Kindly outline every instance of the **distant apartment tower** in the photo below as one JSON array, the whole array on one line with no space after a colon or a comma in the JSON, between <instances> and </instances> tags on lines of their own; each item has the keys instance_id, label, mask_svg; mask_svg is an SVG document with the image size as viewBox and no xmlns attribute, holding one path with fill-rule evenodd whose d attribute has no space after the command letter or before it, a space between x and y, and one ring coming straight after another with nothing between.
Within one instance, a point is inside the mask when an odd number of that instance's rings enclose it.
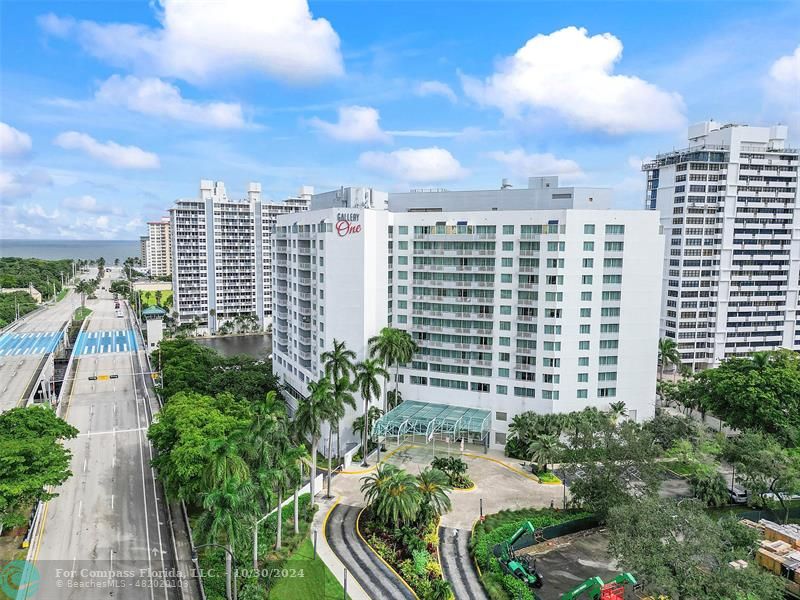
<instances>
[{"instance_id":1,"label":"distant apartment tower","mask_svg":"<svg viewBox=\"0 0 800 600\"><path fill-rule=\"evenodd\" d=\"M202 180L200 186L200 196L195 199L179 199L170 211L174 305L180 324L196 324L200 333L215 333L226 324L257 323L261 329L271 324L272 311L271 250L273 226L278 215L307 209L312 189L303 187L299 196L280 203L262 202L260 183L250 183L246 199L228 199L224 183Z\"/></svg>"},{"instance_id":2,"label":"distant apartment tower","mask_svg":"<svg viewBox=\"0 0 800 600\"><path fill-rule=\"evenodd\" d=\"M513 416L529 410L541 413L567 412L593 406L606 410L611 402L625 401L630 418L641 422L654 414L656 360L663 246L657 215L643 210L610 210L610 189L559 187L557 177L531 177L528 187L469 191L436 191L386 194L367 188L347 188L312 196L310 212L279 217L273 243L274 271L273 368L291 405L308 393L307 384L325 373L320 354L331 349L333 340L344 341L360 360L368 354L368 340L387 325L408 330L420 349L398 373L402 399L490 412L489 444L503 446ZM347 414L340 427L349 440L351 419L363 410L360 402L358 410Z\"/></svg>"},{"instance_id":3,"label":"distant apartment tower","mask_svg":"<svg viewBox=\"0 0 800 600\"><path fill-rule=\"evenodd\" d=\"M647 176L646 208L659 212L665 237L661 319L661 335L676 340L683 363L696 370L716 366L724 358L779 348L800 349L798 318L798 271L800 267L800 207L798 203L798 150L786 148L787 130L785 126L755 127L706 121L689 127L689 148L660 154L642 166Z\"/></svg>"},{"instance_id":4,"label":"distant apartment tower","mask_svg":"<svg viewBox=\"0 0 800 600\"><path fill-rule=\"evenodd\" d=\"M147 267L147 261L148 243L149 239L148 236L140 236L140 264L143 268Z\"/></svg>"},{"instance_id":5,"label":"distant apartment tower","mask_svg":"<svg viewBox=\"0 0 800 600\"><path fill-rule=\"evenodd\" d=\"M146 265L150 271L150 275L154 277L166 277L171 275L172 269L172 249L170 239L170 223L169 218L164 217L160 221L148 222L148 234L146 246L147 256Z\"/></svg>"}]
</instances>

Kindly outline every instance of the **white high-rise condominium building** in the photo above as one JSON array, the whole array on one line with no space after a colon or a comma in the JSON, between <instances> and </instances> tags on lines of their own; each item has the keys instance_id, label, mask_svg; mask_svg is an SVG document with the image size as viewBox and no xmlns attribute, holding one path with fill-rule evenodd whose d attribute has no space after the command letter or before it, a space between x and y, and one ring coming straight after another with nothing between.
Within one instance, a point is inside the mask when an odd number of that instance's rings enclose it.
<instances>
[{"instance_id":1,"label":"white high-rise condominium building","mask_svg":"<svg viewBox=\"0 0 800 600\"><path fill-rule=\"evenodd\" d=\"M512 416L530 410L542 413L567 412L590 406L605 408L613 401L625 401L631 419L640 421L653 416L663 244L657 216L649 211L610 210L610 189L558 187L557 177L531 178L528 188L454 192L443 191L390 194L386 211L386 195L367 188L350 188L351 201L343 202L345 189L312 197L312 211L278 217L274 243L274 288L273 369L284 383L288 399L307 394L307 384L323 375L320 354L331 348L334 339L343 341L363 360L369 338L388 325L409 331L420 347L412 362L400 369L399 388L405 400L484 410L490 415L489 444L503 445ZM342 424L343 435L350 435L351 413Z\"/></svg>"},{"instance_id":2,"label":"white high-rise condominium building","mask_svg":"<svg viewBox=\"0 0 800 600\"><path fill-rule=\"evenodd\" d=\"M723 358L782 347L800 349L800 332L798 326L798 271L800 267L800 215L798 204L798 150L786 148L787 130L786 126L760 127L721 124L711 121L689 127L689 148L662 154L642 166L647 175L647 208L659 212L665 236L661 335L676 340L683 363L697 370L718 365Z\"/></svg>"},{"instance_id":3,"label":"white high-rise condominium building","mask_svg":"<svg viewBox=\"0 0 800 600\"><path fill-rule=\"evenodd\" d=\"M179 323L194 323L200 333L216 333L222 327L258 326L263 329L270 324L272 315L271 248L272 229L277 215L307 210L312 190L304 187L299 196L279 203L261 201L261 184L250 183L246 200L228 199L223 182L202 180L199 199L178 199L170 212L172 251L174 307L179 316Z\"/></svg>"},{"instance_id":4,"label":"white high-rise condominium building","mask_svg":"<svg viewBox=\"0 0 800 600\"><path fill-rule=\"evenodd\" d=\"M171 275L172 269L172 249L170 241L170 223L169 218L164 217L162 220L154 222L148 222L148 235L146 245L146 265L149 269L151 277L165 277Z\"/></svg>"}]
</instances>

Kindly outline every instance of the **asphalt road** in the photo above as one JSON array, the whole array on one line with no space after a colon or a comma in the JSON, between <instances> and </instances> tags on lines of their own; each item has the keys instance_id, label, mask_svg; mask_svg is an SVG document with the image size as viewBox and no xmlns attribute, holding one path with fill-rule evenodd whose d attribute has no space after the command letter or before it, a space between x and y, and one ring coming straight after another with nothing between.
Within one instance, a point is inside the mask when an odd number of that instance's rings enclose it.
<instances>
[{"instance_id":1,"label":"asphalt road","mask_svg":"<svg viewBox=\"0 0 800 600\"><path fill-rule=\"evenodd\" d=\"M171 536L162 495L151 468L152 449L145 435L156 400L151 407L136 351L76 355L76 372L71 392L62 405L62 416L80 431L79 437L67 443L73 454L71 465L72 477L57 490L58 496L47 504L40 533L33 543L32 557L40 577L39 590L31 599L178 599ZM129 317L117 318L110 292L97 291L98 299L86 303L93 311L87 326L88 332L130 329Z\"/></svg>"},{"instance_id":2,"label":"asphalt road","mask_svg":"<svg viewBox=\"0 0 800 600\"><path fill-rule=\"evenodd\" d=\"M369 595L374 599L414 600L414 597L397 576L386 567L372 550L367 547L358 536L356 530L356 519L362 507L343 505L335 506L326 524L326 536L328 543L341 562Z\"/></svg>"},{"instance_id":3,"label":"asphalt road","mask_svg":"<svg viewBox=\"0 0 800 600\"><path fill-rule=\"evenodd\" d=\"M71 292L66 297L56 304L48 306L22 319L21 323L10 333L0 336L1 341L4 337L7 344L13 343L25 347L27 354L3 353L0 357L0 412L19 406L31 381L39 372L39 366L47 348L45 345L32 343L27 340L35 334L51 334L59 331L79 304L79 297Z\"/></svg>"},{"instance_id":4,"label":"asphalt road","mask_svg":"<svg viewBox=\"0 0 800 600\"><path fill-rule=\"evenodd\" d=\"M454 529L441 526L439 531L440 539L439 549L444 578L450 582L455 598L459 600L487 600L488 598L481 584L472 558L468 547L471 531L464 529Z\"/></svg>"}]
</instances>

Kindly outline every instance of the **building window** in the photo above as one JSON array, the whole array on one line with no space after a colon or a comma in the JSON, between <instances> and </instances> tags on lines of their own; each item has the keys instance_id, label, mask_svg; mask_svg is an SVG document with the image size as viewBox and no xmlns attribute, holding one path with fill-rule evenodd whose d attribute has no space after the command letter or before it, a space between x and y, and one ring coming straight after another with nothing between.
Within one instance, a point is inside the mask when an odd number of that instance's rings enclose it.
<instances>
[{"instance_id":1,"label":"building window","mask_svg":"<svg viewBox=\"0 0 800 600\"><path fill-rule=\"evenodd\" d=\"M580 326L579 333L582 334L590 334L590 325L588 324L581 324Z\"/></svg>"},{"instance_id":2,"label":"building window","mask_svg":"<svg viewBox=\"0 0 800 600\"><path fill-rule=\"evenodd\" d=\"M508 337L499 337L499 342L501 346L510 346L510 338Z\"/></svg>"},{"instance_id":3,"label":"building window","mask_svg":"<svg viewBox=\"0 0 800 600\"><path fill-rule=\"evenodd\" d=\"M490 384L486 383L474 382L470 382L470 390L474 392L484 393L488 393L490 390Z\"/></svg>"},{"instance_id":4,"label":"building window","mask_svg":"<svg viewBox=\"0 0 800 600\"><path fill-rule=\"evenodd\" d=\"M501 274L501 283L512 283L512 275L510 274Z\"/></svg>"},{"instance_id":5,"label":"building window","mask_svg":"<svg viewBox=\"0 0 800 600\"><path fill-rule=\"evenodd\" d=\"M512 308L511 306L501 305L500 310L500 314L505 315L510 315L512 312Z\"/></svg>"},{"instance_id":6,"label":"building window","mask_svg":"<svg viewBox=\"0 0 800 600\"><path fill-rule=\"evenodd\" d=\"M506 352L503 352L499 353L499 360L502 362L509 362L510 360L510 354ZM510 345L510 339L509 342L507 345Z\"/></svg>"},{"instance_id":7,"label":"building window","mask_svg":"<svg viewBox=\"0 0 800 600\"><path fill-rule=\"evenodd\" d=\"M507 386L505 385L496 385L496 393L502 395L507 395ZM501 414L505 415L505 413L499 413L498 411L497 416L497 420L507 420L505 419L506 418L500 419L499 415Z\"/></svg>"},{"instance_id":8,"label":"building window","mask_svg":"<svg viewBox=\"0 0 800 600\"><path fill-rule=\"evenodd\" d=\"M410 383L414 385L427 385L427 378L425 377L412 376L410 378Z\"/></svg>"},{"instance_id":9,"label":"building window","mask_svg":"<svg viewBox=\"0 0 800 600\"><path fill-rule=\"evenodd\" d=\"M588 373L578 373L577 377L577 381L580 382L588 382Z\"/></svg>"},{"instance_id":10,"label":"building window","mask_svg":"<svg viewBox=\"0 0 800 600\"><path fill-rule=\"evenodd\" d=\"M498 371L498 376L500 377L504 377L508 378L510 376L510 372L508 368L499 368Z\"/></svg>"},{"instance_id":11,"label":"building window","mask_svg":"<svg viewBox=\"0 0 800 600\"><path fill-rule=\"evenodd\" d=\"M585 285L591 285L593 282L593 276L591 275L583 275L582 278L582 284Z\"/></svg>"},{"instance_id":12,"label":"building window","mask_svg":"<svg viewBox=\"0 0 800 600\"><path fill-rule=\"evenodd\" d=\"M590 342L587 340L582 340L584 341L579 341L579 349L582 350L588 350L590 347Z\"/></svg>"},{"instance_id":13,"label":"building window","mask_svg":"<svg viewBox=\"0 0 800 600\"><path fill-rule=\"evenodd\" d=\"M593 224L585 224L584 227L584 234L591 235L595 233L595 225Z\"/></svg>"},{"instance_id":14,"label":"building window","mask_svg":"<svg viewBox=\"0 0 800 600\"><path fill-rule=\"evenodd\" d=\"M513 251L513 242L509 241L505 241L503 242L502 243L502 250L505 251Z\"/></svg>"},{"instance_id":15,"label":"building window","mask_svg":"<svg viewBox=\"0 0 800 600\"><path fill-rule=\"evenodd\" d=\"M588 366L589 364L589 357L579 357L578 361L578 365L581 366Z\"/></svg>"},{"instance_id":16,"label":"building window","mask_svg":"<svg viewBox=\"0 0 800 600\"><path fill-rule=\"evenodd\" d=\"M501 289L501 299L511 299L512 297L512 290L507 290L503 289L502 291Z\"/></svg>"},{"instance_id":17,"label":"building window","mask_svg":"<svg viewBox=\"0 0 800 600\"><path fill-rule=\"evenodd\" d=\"M401 250L407 250L408 248L408 241L398 241L398 249Z\"/></svg>"},{"instance_id":18,"label":"building window","mask_svg":"<svg viewBox=\"0 0 800 600\"><path fill-rule=\"evenodd\" d=\"M624 234L625 229L625 225L606 224L605 229L605 234L613 234L617 235Z\"/></svg>"},{"instance_id":19,"label":"building window","mask_svg":"<svg viewBox=\"0 0 800 600\"><path fill-rule=\"evenodd\" d=\"M495 443L498 444L505 444L506 442L506 434L504 433L499 432L495 432Z\"/></svg>"},{"instance_id":20,"label":"building window","mask_svg":"<svg viewBox=\"0 0 800 600\"><path fill-rule=\"evenodd\" d=\"M584 398L582 399L588 398L588 390L586 389L578 389L577 392L577 398Z\"/></svg>"},{"instance_id":21,"label":"building window","mask_svg":"<svg viewBox=\"0 0 800 600\"><path fill-rule=\"evenodd\" d=\"M598 397L603 398L612 397L616 397L616 388L598 388Z\"/></svg>"},{"instance_id":22,"label":"building window","mask_svg":"<svg viewBox=\"0 0 800 600\"><path fill-rule=\"evenodd\" d=\"M503 225L503 234L508 235L510 235L514 233L514 225Z\"/></svg>"},{"instance_id":23,"label":"building window","mask_svg":"<svg viewBox=\"0 0 800 600\"><path fill-rule=\"evenodd\" d=\"M552 390L544 390L543 389L542 394L543 399L550 400L558 400L559 398L559 392L556 390L550 391Z\"/></svg>"},{"instance_id":24,"label":"building window","mask_svg":"<svg viewBox=\"0 0 800 600\"><path fill-rule=\"evenodd\" d=\"M502 258L501 261L501 266L504 267L509 268L513 267L513 258Z\"/></svg>"},{"instance_id":25,"label":"building window","mask_svg":"<svg viewBox=\"0 0 800 600\"><path fill-rule=\"evenodd\" d=\"M535 397L535 389L520 387L514 387L514 395L518 397Z\"/></svg>"},{"instance_id":26,"label":"building window","mask_svg":"<svg viewBox=\"0 0 800 600\"><path fill-rule=\"evenodd\" d=\"M400 314L402 315L397 315L397 322L401 324L406 324L407 322L407 317L408 316Z\"/></svg>"},{"instance_id":27,"label":"building window","mask_svg":"<svg viewBox=\"0 0 800 600\"><path fill-rule=\"evenodd\" d=\"M510 331L511 329L511 322L509 321L501 321L500 324L500 330L505 331Z\"/></svg>"},{"instance_id":28,"label":"building window","mask_svg":"<svg viewBox=\"0 0 800 600\"><path fill-rule=\"evenodd\" d=\"M497 411L496 413L495 420L498 421L507 421L507 413L505 412Z\"/></svg>"},{"instance_id":29,"label":"building window","mask_svg":"<svg viewBox=\"0 0 800 600\"><path fill-rule=\"evenodd\" d=\"M399 234L402 235L407 235L408 233L408 226L399 226Z\"/></svg>"},{"instance_id":30,"label":"building window","mask_svg":"<svg viewBox=\"0 0 800 600\"><path fill-rule=\"evenodd\" d=\"M584 268L593 268L593 258L584 258L582 262L583 269Z\"/></svg>"},{"instance_id":31,"label":"building window","mask_svg":"<svg viewBox=\"0 0 800 600\"><path fill-rule=\"evenodd\" d=\"M403 285L398 285L397 290L398 288L398 294L407 294L407 286Z\"/></svg>"},{"instance_id":32,"label":"building window","mask_svg":"<svg viewBox=\"0 0 800 600\"><path fill-rule=\"evenodd\" d=\"M591 301L592 299L592 292L590 291L583 291L585 292L581 292L581 301Z\"/></svg>"},{"instance_id":33,"label":"building window","mask_svg":"<svg viewBox=\"0 0 800 600\"><path fill-rule=\"evenodd\" d=\"M610 242L606 241L605 244L605 251L611 251L620 252L624 250L624 242Z\"/></svg>"},{"instance_id":34,"label":"building window","mask_svg":"<svg viewBox=\"0 0 800 600\"><path fill-rule=\"evenodd\" d=\"M584 242L583 243L583 250L586 251L594 251L594 242L592 241L586 241Z\"/></svg>"},{"instance_id":35,"label":"building window","mask_svg":"<svg viewBox=\"0 0 800 600\"><path fill-rule=\"evenodd\" d=\"M580 317L587 317L585 318L591 317L591 308L581 308L580 311Z\"/></svg>"},{"instance_id":36,"label":"building window","mask_svg":"<svg viewBox=\"0 0 800 600\"><path fill-rule=\"evenodd\" d=\"M398 271L398 279L401 280L407 280L408 278L408 272L406 271Z\"/></svg>"}]
</instances>

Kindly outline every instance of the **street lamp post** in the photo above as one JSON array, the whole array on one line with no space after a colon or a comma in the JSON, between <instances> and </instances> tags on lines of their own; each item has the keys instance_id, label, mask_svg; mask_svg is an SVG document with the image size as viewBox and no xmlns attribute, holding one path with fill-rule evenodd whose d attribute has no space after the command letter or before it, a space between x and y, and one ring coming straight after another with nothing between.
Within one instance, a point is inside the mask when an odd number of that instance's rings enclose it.
<instances>
[{"instance_id":1,"label":"street lamp post","mask_svg":"<svg viewBox=\"0 0 800 600\"><path fill-rule=\"evenodd\" d=\"M236 565L235 554L225 546L213 543L209 543L205 544L202 544L198 546L194 546L191 551L191 558L197 568L198 556L197 550L204 547L215 547L223 549L230 559L234 570L233 588L232 593L229 584L226 589L227 600L236 600L238 595L237 584L237 578L235 570Z\"/></svg>"}]
</instances>

